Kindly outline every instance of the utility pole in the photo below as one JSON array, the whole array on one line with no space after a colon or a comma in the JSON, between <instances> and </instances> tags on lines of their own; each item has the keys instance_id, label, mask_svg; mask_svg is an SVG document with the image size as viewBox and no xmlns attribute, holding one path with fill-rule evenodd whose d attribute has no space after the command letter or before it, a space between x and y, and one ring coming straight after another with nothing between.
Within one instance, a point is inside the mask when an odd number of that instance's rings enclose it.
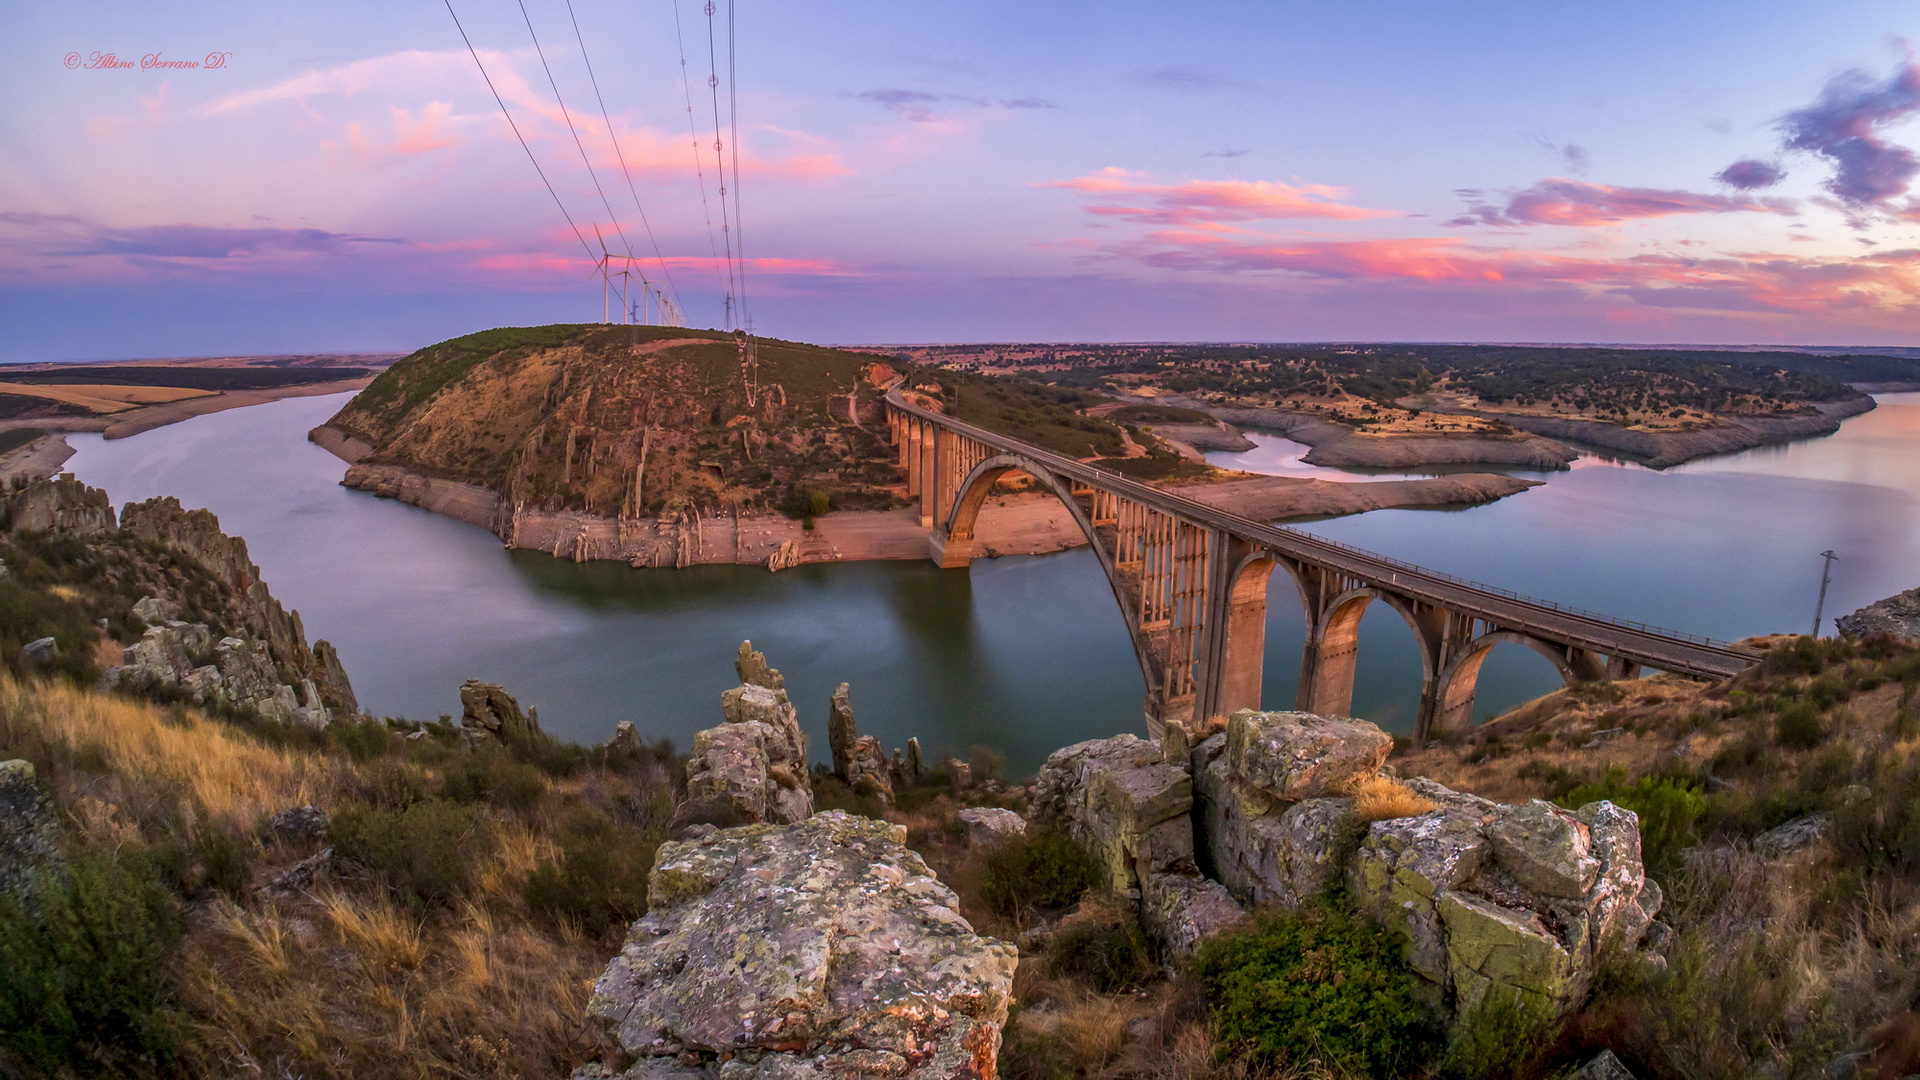
<instances>
[{"instance_id":1,"label":"utility pole","mask_svg":"<svg viewBox=\"0 0 1920 1080\"><path fill-rule=\"evenodd\" d=\"M1836 552L1830 549L1821 553L1824 560L1823 575L1817 601L1811 636L1816 638L1820 636L1825 597L1830 583L1831 566L1838 558Z\"/></svg>"}]
</instances>

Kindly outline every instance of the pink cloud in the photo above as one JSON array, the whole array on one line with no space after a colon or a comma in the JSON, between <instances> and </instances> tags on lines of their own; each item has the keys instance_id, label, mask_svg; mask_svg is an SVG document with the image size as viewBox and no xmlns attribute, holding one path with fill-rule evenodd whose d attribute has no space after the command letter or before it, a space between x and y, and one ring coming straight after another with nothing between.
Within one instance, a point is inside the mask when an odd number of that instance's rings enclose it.
<instances>
[{"instance_id":1,"label":"pink cloud","mask_svg":"<svg viewBox=\"0 0 1920 1080\"><path fill-rule=\"evenodd\" d=\"M1176 184L1156 184L1139 179L1140 174L1112 167L1079 178L1040 185L1092 194L1107 200L1088 206L1089 213L1152 224L1177 225L1228 230L1221 222L1285 219L1357 220L1401 216L1399 211L1354 206L1340 201L1348 195L1347 189L1316 184L1298 186L1271 181L1191 180Z\"/></svg>"},{"instance_id":2,"label":"pink cloud","mask_svg":"<svg viewBox=\"0 0 1920 1080\"><path fill-rule=\"evenodd\" d=\"M1739 212L1791 214L1798 209L1790 200L1702 194L1685 191L1605 185L1554 177L1541 180L1529 188L1511 195L1503 208L1478 200L1478 192L1464 192L1470 199L1469 212L1446 223L1450 225L1488 225L1505 226L1558 225L1576 227L1609 226L1632 220L1655 219L1678 215Z\"/></svg>"},{"instance_id":3,"label":"pink cloud","mask_svg":"<svg viewBox=\"0 0 1920 1080\"><path fill-rule=\"evenodd\" d=\"M1853 257L1803 257L1770 252L1748 252L1696 258L1662 254L1623 257L1477 246L1455 238L1411 238L1348 240L1244 240L1197 229L1165 231L1105 249L1108 254L1167 270L1225 272L1277 272L1299 280L1324 283L1389 282L1473 292L1496 290L1523 296L1543 290L1574 291L1590 300L1622 302L1648 308L1770 315L1818 315L1849 311L1920 315L1920 250L1882 252Z\"/></svg>"}]
</instances>

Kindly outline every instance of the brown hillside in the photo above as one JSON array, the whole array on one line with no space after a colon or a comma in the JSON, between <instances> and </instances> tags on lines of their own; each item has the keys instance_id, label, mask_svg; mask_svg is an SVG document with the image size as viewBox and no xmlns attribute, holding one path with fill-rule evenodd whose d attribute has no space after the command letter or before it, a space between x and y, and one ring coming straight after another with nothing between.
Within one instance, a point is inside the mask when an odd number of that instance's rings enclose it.
<instances>
[{"instance_id":1,"label":"brown hillside","mask_svg":"<svg viewBox=\"0 0 1920 1080\"><path fill-rule=\"evenodd\" d=\"M606 516L641 516L696 507L795 511L825 500L835 506L885 508L895 499L884 487L898 482L881 412L875 356L757 338L757 365L743 377L739 350L731 334L677 328L566 326L493 330L433 345L402 359L329 422L376 448L367 460L488 486L525 507L582 510Z\"/></svg>"}]
</instances>

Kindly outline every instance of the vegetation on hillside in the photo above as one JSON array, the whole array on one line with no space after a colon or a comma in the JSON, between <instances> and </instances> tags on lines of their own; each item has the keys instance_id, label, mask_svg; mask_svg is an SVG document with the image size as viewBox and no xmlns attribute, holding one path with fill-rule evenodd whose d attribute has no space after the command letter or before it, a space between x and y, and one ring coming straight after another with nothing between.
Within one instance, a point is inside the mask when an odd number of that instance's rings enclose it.
<instances>
[{"instance_id":1,"label":"vegetation on hillside","mask_svg":"<svg viewBox=\"0 0 1920 1080\"><path fill-rule=\"evenodd\" d=\"M872 356L762 338L753 341L754 362L743 370L739 346L731 334L678 328L559 325L491 330L428 346L394 364L329 422L377 448L369 460L491 487L525 508L582 510L611 518L690 513L763 513L811 502L817 492L834 508L888 508L898 479L879 404L883 381Z\"/></svg>"},{"instance_id":2,"label":"vegetation on hillside","mask_svg":"<svg viewBox=\"0 0 1920 1080\"><path fill-rule=\"evenodd\" d=\"M1920 360L1868 354L1830 356L1790 352L1452 345L1098 345L1036 346L937 346L900 350L903 360L1014 371L1058 385L1097 390L1153 388L1239 404L1368 403L1381 410L1409 398L1444 391L1492 408L1532 408L1623 423L1706 418L1719 414L1789 414L1807 411L1812 404L1854 396L1847 383L1920 381ZM1370 418L1356 413L1343 420L1362 425Z\"/></svg>"}]
</instances>

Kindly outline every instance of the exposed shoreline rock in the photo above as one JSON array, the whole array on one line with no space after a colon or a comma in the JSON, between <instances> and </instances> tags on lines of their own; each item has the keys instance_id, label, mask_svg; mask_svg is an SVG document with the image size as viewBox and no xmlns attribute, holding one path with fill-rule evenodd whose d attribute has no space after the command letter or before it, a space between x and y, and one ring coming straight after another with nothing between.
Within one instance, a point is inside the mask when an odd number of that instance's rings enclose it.
<instances>
[{"instance_id":1,"label":"exposed shoreline rock","mask_svg":"<svg viewBox=\"0 0 1920 1080\"><path fill-rule=\"evenodd\" d=\"M810 563L873 560L922 560L928 558L927 535L914 508L879 511L838 511L816 519L814 531L784 516L708 517L681 514L667 519L618 520L574 511L516 510L494 491L477 485L419 474L398 466L364 463L350 465L341 485L391 498L491 531L512 549L537 551L577 562L618 559L638 568L721 564L770 566L775 569ZM1513 495L1541 483L1497 474L1467 473L1427 479L1345 483L1288 477L1248 477L1173 487L1171 491L1258 520L1335 516L1379 509L1477 505ZM1045 554L1085 546L1087 541L1064 506L1048 493L991 497L982 509L978 529L986 558L1006 554Z\"/></svg>"},{"instance_id":2,"label":"exposed shoreline rock","mask_svg":"<svg viewBox=\"0 0 1920 1080\"><path fill-rule=\"evenodd\" d=\"M856 1076L885 1080L993 1080L1018 954L1011 944L979 936L958 911L958 899L905 844L906 828L830 810L789 826L752 825L709 833L695 841L662 844L649 880L650 911L632 926L623 948L595 983L587 1015L601 1026L608 1062L586 1066L575 1077L622 1077L631 1080L812 1080Z\"/></svg>"},{"instance_id":3,"label":"exposed shoreline rock","mask_svg":"<svg viewBox=\"0 0 1920 1080\"><path fill-rule=\"evenodd\" d=\"M1566 417L1535 416L1488 411L1470 411L1474 414L1539 434L1565 439L1630 457L1651 468L1663 469L1699 458L1743 451L1766 445L1834 434L1844 420L1870 411L1877 406L1871 396L1859 395L1838 401L1815 403L1815 415L1778 417L1728 416L1712 427L1682 432L1636 431L1606 422Z\"/></svg>"},{"instance_id":4,"label":"exposed shoreline rock","mask_svg":"<svg viewBox=\"0 0 1920 1080\"><path fill-rule=\"evenodd\" d=\"M1268 430L1313 448L1302 460L1309 464L1334 467L1395 468L1444 465L1507 465L1553 470L1565 469L1580 453L1558 442L1532 434L1499 435L1460 433L1439 433L1420 435L1371 435L1318 415L1281 409L1224 407L1178 395L1153 400L1206 412L1227 423Z\"/></svg>"},{"instance_id":5,"label":"exposed shoreline rock","mask_svg":"<svg viewBox=\"0 0 1920 1080\"><path fill-rule=\"evenodd\" d=\"M1911 641L1920 641L1920 588L1914 588L1865 606L1834 621L1840 633L1848 638L1860 638L1876 633L1887 633L1899 638Z\"/></svg>"}]
</instances>

